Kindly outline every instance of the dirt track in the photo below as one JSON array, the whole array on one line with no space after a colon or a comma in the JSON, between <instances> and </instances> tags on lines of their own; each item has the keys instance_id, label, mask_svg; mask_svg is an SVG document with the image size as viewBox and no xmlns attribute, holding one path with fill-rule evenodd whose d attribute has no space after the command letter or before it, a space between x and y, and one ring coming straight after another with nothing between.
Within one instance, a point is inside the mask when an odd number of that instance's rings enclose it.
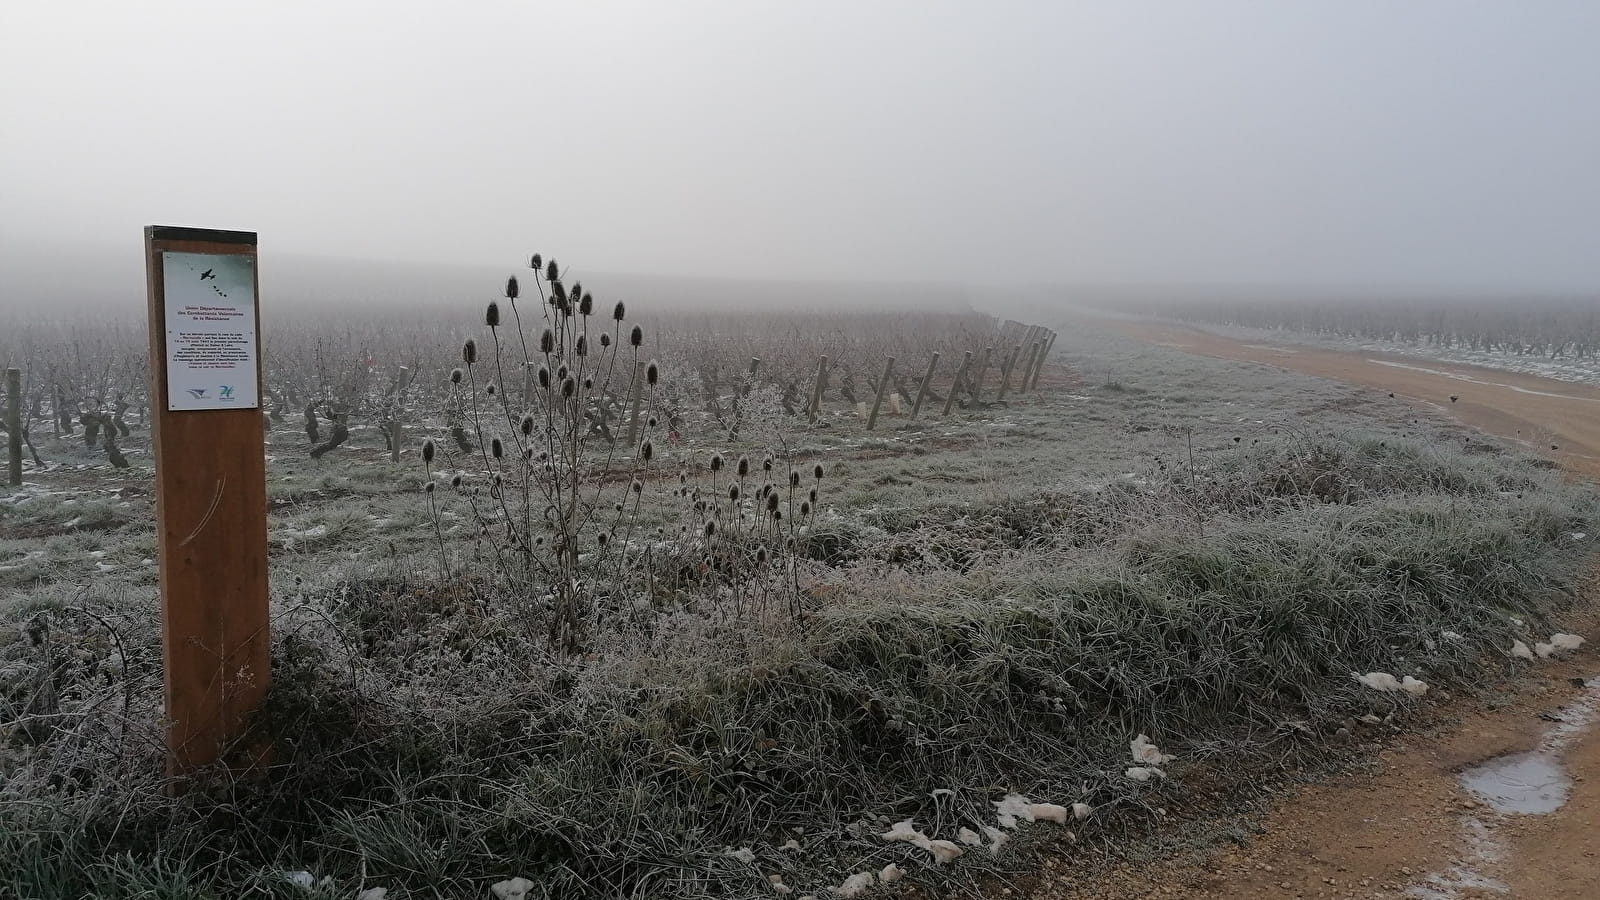
<instances>
[{"instance_id":1,"label":"dirt track","mask_svg":"<svg viewBox=\"0 0 1600 900\"><path fill-rule=\"evenodd\" d=\"M1473 366L1430 361L1414 357L1362 352L1341 352L1296 345L1255 343L1222 337L1183 325L1121 321L1103 323L1135 338L1201 355L1257 363L1367 387L1380 392L1438 407L1466 425L1522 443L1553 458L1570 471L1600 481L1600 388Z\"/></svg>"},{"instance_id":2,"label":"dirt track","mask_svg":"<svg viewBox=\"0 0 1600 900\"><path fill-rule=\"evenodd\" d=\"M1040 899L1092 898L1112 900L1152 897L1240 898L1259 897L1421 898L1425 900L1473 900L1510 897L1527 900L1593 900L1600 896L1600 731L1592 727L1560 754L1573 781L1569 802L1549 815L1508 815L1489 811L1458 784L1459 771L1499 756L1534 748L1551 720L1573 720L1600 701L1600 663L1594 650L1599 614L1569 626L1592 640L1575 658L1562 663L1536 663L1497 710L1458 703L1450 723L1437 729L1394 738L1382 748L1377 772L1342 777L1298 792L1267 815L1260 834L1199 861L1192 857L1098 872L1092 880L1052 867L1028 895ZM1478 429L1518 441L1553 457L1578 476L1600 480L1600 389L1475 367L1368 353L1351 353L1238 341L1182 326L1121 321L1104 323L1134 337L1198 354L1257 363L1368 387L1376 392L1431 405Z\"/></svg>"}]
</instances>

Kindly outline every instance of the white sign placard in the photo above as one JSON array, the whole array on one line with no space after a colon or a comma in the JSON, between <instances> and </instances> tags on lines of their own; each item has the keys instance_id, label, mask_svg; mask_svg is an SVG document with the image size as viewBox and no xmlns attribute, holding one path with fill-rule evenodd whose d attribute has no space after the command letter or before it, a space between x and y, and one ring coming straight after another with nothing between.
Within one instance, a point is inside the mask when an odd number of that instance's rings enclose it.
<instances>
[{"instance_id":1,"label":"white sign placard","mask_svg":"<svg viewBox=\"0 0 1600 900\"><path fill-rule=\"evenodd\" d=\"M166 252L162 254L165 313L168 396L168 409L175 411L259 408L254 259L247 255Z\"/></svg>"}]
</instances>

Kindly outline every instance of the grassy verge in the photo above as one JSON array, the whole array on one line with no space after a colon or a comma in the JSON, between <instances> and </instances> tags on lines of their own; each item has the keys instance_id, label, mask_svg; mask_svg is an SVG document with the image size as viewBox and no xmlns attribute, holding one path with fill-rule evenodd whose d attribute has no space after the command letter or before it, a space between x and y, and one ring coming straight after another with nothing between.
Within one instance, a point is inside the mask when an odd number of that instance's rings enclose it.
<instances>
[{"instance_id":1,"label":"grassy verge","mask_svg":"<svg viewBox=\"0 0 1600 900\"><path fill-rule=\"evenodd\" d=\"M994 822L991 801L1006 791L1098 808L1077 832L1093 841L1145 824L1193 778L1214 790L1323 753L1347 717L1413 703L1358 686L1350 674L1376 668L1446 686L1471 685L1503 667L1512 637L1543 632L1574 594L1595 512L1592 498L1528 461L1434 450L1390 437L1277 435L1208 456L1199 467L1163 463L1096 489L996 489L976 499L845 513L819 526L805 631L738 622L712 603L662 611L617 632L584 659L553 660L474 582L443 585L399 570L299 595L279 613L276 689L264 726L276 738L276 766L265 780L215 779L179 800L164 797L159 777L158 641L149 610L126 598L9 610L15 624L0 651L0 895L23 897L350 897L363 888L387 887L388 897L485 896L490 884L518 875L534 881L533 896L770 896L766 875L779 874L799 893L820 892L851 872L899 861L915 883L966 879L1019 857L976 851L937 869L920 850L873 837L889 821L911 816L939 837ZM1142 731L1181 757L1166 783L1126 779L1127 740ZM283 876L303 869L319 879L308 891ZM724 854L728 847L750 847L753 862Z\"/></svg>"}]
</instances>

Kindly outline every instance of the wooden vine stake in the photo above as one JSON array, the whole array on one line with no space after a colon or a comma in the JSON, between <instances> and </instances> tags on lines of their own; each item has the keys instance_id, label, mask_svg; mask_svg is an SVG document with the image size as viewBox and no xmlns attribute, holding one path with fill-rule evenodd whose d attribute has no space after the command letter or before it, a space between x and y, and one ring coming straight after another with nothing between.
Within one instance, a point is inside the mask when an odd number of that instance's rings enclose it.
<instances>
[{"instance_id":1,"label":"wooden vine stake","mask_svg":"<svg viewBox=\"0 0 1600 900\"><path fill-rule=\"evenodd\" d=\"M629 402L630 409L628 439L629 445L636 454L640 451L640 439L644 423L642 406L643 398L643 388L647 375L648 364L643 361L636 361L634 375L631 383Z\"/></svg>"},{"instance_id":2,"label":"wooden vine stake","mask_svg":"<svg viewBox=\"0 0 1600 900\"><path fill-rule=\"evenodd\" d=\"M941 355L938 351L934 351L931 356L930 361L924 376L920 383L917 395L911 412L910 419L915 420L923 403Z\"/></svg>"},{"instance_id":3,"label":"wooden vine stake","mask_svg":"<svg viewBox=\"0 0 1600 900\"><path fill-rule=\"evenodd\" d=\"M866 429L872 430L875 426L881 404L890 385L895 358L889 355L886 362L869 416Z\"/></svg>"},{"instance_id":4,"label":"wooden vine stake","mask_svg":"<svg viewBox=\"0 0 1600 900\"><path fill-rule=\"evenodd\" d=\"M819 415L827 379L828 365L828 359L827 355L821 355L819 359L811 400L808 409L808 419L809 423L815 423Z\"/></svg>"},{"instance_id":5,"label":"wooden vine stake","mask_svg":"<svg viewBox=\"0 0 1600 900\"><path fill-rule=\"evenodd\" d=\"M1041 349L1034 368L1032 380L1029 385L1031 389L1037 391L1038 387L1038 382L1051 349L1055 341L1056 336L1055 332L1050 332Z\"/></svg>"},{"instance_id":6,"label":"wooden vine stake","mask_svg":"<svg viewBox=\"0 0 1600 900\"><path fill-rule=\"evenodd\" d=\"M986 346L982 352L977 370L976 377L972 386L972 399L975 404L981 401L982 388L986 373L991 361L992 346Z\"/></svg>"},{"instance_id":7,"label":"wooden vine stake","mask_svg":"<svg viewBox=\"0 0 1600 900\"><path fill-rule=\"evenodd\" d=\"M973 355L972 351L964 351L963 358L959 368L946 399L941 415L948 416L952 409L958 393L961 389L967 372L971 364Z\"/></svg>"},{"instance_id":8,"label":"wooden vine stake","mask_svg":"<svg viewBox=\"0 0 1600 900\"><path fill-rule=\"evenodd\" d=\"M1001 381L997 396L997 401L1003 401L1008 390L1010 378L1021 351L1021 345L1016 345L1007 354L1001 370Z\"/></svg>"},{"instance_id":9,"label":"wooden vine stake","mask_svg":"<svg viewBox=\"0 0 1600 900\"><path fill-rule=\"evenodd\" d=\"M1040 349L1040 344L1036 341L1029 345L1025 364L1022 369L1017 388L1019 394L1025 393L1028 388L1034 365Z\"/></svg>"},{"instance_id":10,"label":"wooden vine stake","mask_svg":"<svg viewBox=\"0 0 1600 900\"><path fill-rule=\"evenodd\" d=\"M20 486L22 482L22 453L23 447L21 370L16 368L8 368L5 373L7 401L7 425L9 450L8 463L8 485L13 486Z\"/></svg>"},{"instance_id":11,"label":"wooden vine stake","mask_svg":"<svg viewBox=\"0 0 1600 900\"><path fill-rule=\"evenodd\" d=\"M265 462L262 419L255 233L173 227L145 228L156 509L169 773L175 789L194 769L218 763L246 771L266 761L267 744L248 733L251 716L267 693L270 677Z\"/></svg>"}]
</instances>

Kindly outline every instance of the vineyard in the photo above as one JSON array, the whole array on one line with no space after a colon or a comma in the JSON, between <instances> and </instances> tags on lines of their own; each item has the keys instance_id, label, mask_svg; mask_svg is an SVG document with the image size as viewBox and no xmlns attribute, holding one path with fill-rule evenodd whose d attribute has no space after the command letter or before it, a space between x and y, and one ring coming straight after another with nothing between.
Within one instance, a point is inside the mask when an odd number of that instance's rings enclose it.
<instances>
[{"instance_id":1,"label":"vineyard","mask_svg":"<svg viewBox=\"0 0 1600 900\"><path fill-rule=\"evenodd\" d=\"M761 313L647 314L635 320L648 337L631 361L655 360L665 374L660 406L679 438L713 440L735 430L741 406L779 406L787 417L808 421L869 418L874 407L886 421L901 418L986 407L1038 386L1053 332L977 313L876 313L804 315ZM465 438L460 392L448 379L463 341L487 335L471 318L440 313L410 316L402 323L289 323L267 330L263 351L264 404L269 430L305 432L308 453L319 456L341 445L354 430L373 429L396 461L408 447L407 428L419 434L442 424L460 444ZM148 349L142 326L133 323L46 325L19 320L0 330L0 367L22 371L21 430L32 467L48 467L33 437L76 438L120 468L128 463L124 450L141 447L141 431L149 418ZM606 390L585 401L592 426L608 444L638 432L627 397ZM533 369L522 359L494 374L525 405L533 403ZM594 321L611 320L609 308Z\"/></svg>"},{"instance_id":2,"label":"vineyard","mask_svg":"<svg viewBox=\"0 0 1600 900\"><path fill-rule=\"evenodd\" d=\"M1414 347L1467 350L1504 356L1591 360L1600 352L1600 306L1593 297L1464 298L1454 297L1435 299L1405 295L1382 299L1323 297L1301 300L1288 291L1285 296L1242 300L1210 299L1147 300L1122 307L1185 321L1269 330L1344 339L1387 342Z\"/></svg>"},{"instance_id":3,"label":"vineyard","mask_svg":"<svg viewBox=\"0 0 1600 900\"><path fill-rule=\"evenodd\" d=\"M1110 856L1197 809L1238 797L1400 726L1421 701L1366 689L1347 673L1383 668L1464 690L1503 669L1503 646L1555 621L1579 576L1594 499L1536 459L1464 434L1448 421L1309 378L1261 372L1130 341L1078 320L1054 330L972 312L671 313L594 296L548 262L491 291L492 299L422 316L312 317L266 328L265 375L273 684L256 728L272 742L271 763L253 777L208 771L177 797L167 791L143 334L138 326L20 324L3 332L0 364L22 370L15 436L26 436L21 484L0 494L0 895L53 900L87 896L400 900L437 897L891 896L904 888L974 891L1024 872L1038 852Z\"/></svg>"}]
</instances>

